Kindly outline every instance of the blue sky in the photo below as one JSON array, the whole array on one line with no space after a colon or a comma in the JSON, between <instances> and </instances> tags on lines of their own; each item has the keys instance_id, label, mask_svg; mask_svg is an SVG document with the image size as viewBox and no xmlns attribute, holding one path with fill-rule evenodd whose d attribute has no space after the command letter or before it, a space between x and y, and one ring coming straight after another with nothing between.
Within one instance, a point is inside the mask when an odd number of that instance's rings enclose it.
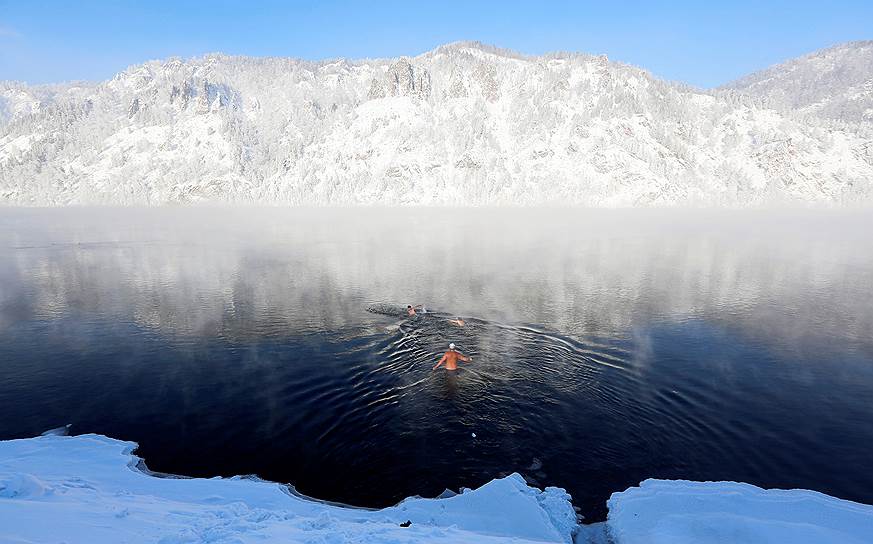
<instances>
[{"instance_id":1,"label":"blue sky","mask_svg":"<svg viewBox=\"0 0 873 544\"><path fill-rule=\"evenodd\" d=\"M704 87L715 86L780 61L840 42L873 38L873 1L737 1L517 2L461 2L450 0L423 2L271 1L254 2L208 1L33 1L0 0L0 78L39 83L81 79L102 80L132 64L170 56L194 56L209 52L266 56L290 56L310 59L414 55L451 41L475 40L532 54L558 50L606 54L611 58L643 67L662 77Z\"/></svg>"}]
</instances>

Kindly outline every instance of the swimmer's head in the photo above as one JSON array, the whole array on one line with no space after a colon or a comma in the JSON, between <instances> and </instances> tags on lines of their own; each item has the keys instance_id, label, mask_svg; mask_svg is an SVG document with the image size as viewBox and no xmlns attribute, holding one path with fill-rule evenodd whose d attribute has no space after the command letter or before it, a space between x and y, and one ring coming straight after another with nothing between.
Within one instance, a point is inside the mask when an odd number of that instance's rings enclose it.
<instances>
[{"instance_id":1,"label":"swimmer's head","mask_svg":"<svg viewBox=\"0 0 873 544\"><path fill-rule=\"evenodd\" d=\"M449 345L449 349L452 350L456 349L455 348L455 344L454 343L450 343Z\"/></svg>"},{"instance_id":2,"label":"swimmer's head","mask_svg":"<svg viewBox=\"0 0 873 544\"><path fill-rule=\"evenodd\" d=\"M409 305L408 304L407 309L411 309L412 307L413 306Z\"/></svg>"}]
</instances>

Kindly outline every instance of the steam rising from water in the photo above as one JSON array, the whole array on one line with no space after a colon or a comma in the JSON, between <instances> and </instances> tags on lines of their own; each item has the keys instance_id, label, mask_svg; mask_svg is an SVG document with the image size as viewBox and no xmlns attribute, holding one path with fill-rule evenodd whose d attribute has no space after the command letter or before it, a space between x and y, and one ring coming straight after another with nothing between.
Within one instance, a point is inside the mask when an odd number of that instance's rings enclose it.
<instances>
[{"instance_id":1,"label":"steam rising from water","mask_svg":"<svg viewBox=\"0 0 873 544\"><path fill-rule=\"evenodd\" d=\"M873 338L873 250L869 234L873 221L861 214L783 212L507 211L375 209L371 210L283 210L253 209L124 210L102 209L34 210L6 209L0 217L0 328L25 318L51 319L71 312L109 314L174 337L197 336L234 337L252 329L251 321L262 322L265 333L343 328L358 321L358 314L370 303L424 303L450 313L505 323L547 324L561 333L634 336L640 324L655 320L724 319L763 339L777 335L803 344L821 337L839 337L852 344Z\"/></svg>"},{"instance_id":2,"label":"steam rising from water","mask_svg":"<svg viewBox=\"0 0 873 544\"><path fill-rule=\"evenodd\" d=\"M302 492L321 498L372 506L452 487L479 485L505 471L520 470L535 484L566 486L586 514L602 515L607 495L649 477L747 480L757 484L807 487L858 500L870 499L869 424L873 376L873 218L835 213L525 210L316 210L232 209L107 209L3 210L0 214L0 428L0 439L74 422L73 432L99 432L139 441L150 468L193 475L252 473L297 485ZM475 359L455 375L429 371L450 341ZM423 303L433 311L410 320L401 316L406 305ZM367 313L367 307L399 308L399 316ZM463 329L446 322L455 315L467 319Z\"/></svg>"}]
</instances>

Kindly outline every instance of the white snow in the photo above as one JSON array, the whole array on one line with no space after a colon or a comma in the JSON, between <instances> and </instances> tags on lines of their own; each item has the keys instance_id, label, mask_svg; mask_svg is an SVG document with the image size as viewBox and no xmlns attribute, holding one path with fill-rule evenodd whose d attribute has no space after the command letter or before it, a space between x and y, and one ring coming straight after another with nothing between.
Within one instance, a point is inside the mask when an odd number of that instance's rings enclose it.
<instances>
[{"instance_id":1,"label":"white snow","mask_svg":"<svg viewBox=\"0 0 873 544\"><path fill-rule=\"evenodd\" d=\"M198 59L155 61L132 67L99 85L38 87L0 82L0 203L17 205L144 204L219 202L301 205L572 205L601 207L688 206L756 207L771 204L873 204L873 127L865 113L870 105L873 70L868 60L873 48L862 41L796 61L805 77L764 89L752 83L717 92L706 92L658 79L637 68L585 54L526 56L473 43L450 44L416 57L315 63L291 59L209 55ZM810 102L828 105L806 116L792 110ZM812 98L805 81L821 72ZM760 93L769 93L787 100L764 99Z\"/></svg>"},{"instance_id":2,"label":"white snow","mask_svg":"<svg viewBox=\"0 0 873 544\"><path fill-rule=\"evenodd\" d=\"M16 137L8 136L4 137L0 137L0 166L6 163L19 158L32 148L33 143L42 139L42 135L38 134L28 134Z\"/></svg>"},{"instance_id":3,"label":"white snow","mask_svg":"<svg viewBox=\"0 0 873 544\"><path fill-rule=\"evenodd\" d=\"M870 123L863 115L873 103L873 41L857 41L838 45L796 58L749 75L726 85L721 89L738 91L763 100L766 105L789 115L795 114L852 123Z\"/></svg>"},{"instance_id":4,"label":"white snow","mask_svg":"<svg viewBox=\"0 0 873 544\"><path fill-rule=\"evenodd\" d=\"M73 437L49 436L0 442L0 542L32 543L65 542L77 543L158 542L165 544L200 542L389 543L496 543L511 540L520 544L539 542L569 543L578 526L568 494L554 487L541 491L528 487L518 474L490 482L481 488L444 499L409 498L397 506L377 511L342 507L300 498L279 484L243 478L185 479L155 477L136 468L139 459L131 453L137 445L93 434ZM409 528L399 525L411 520Z\"/></svg>"},{"instance_id":5,"label":"white snow","mask_svg":"<svg viewBox=\"0 0 873 544\"><path fill-rule=\"evenodd\" d=\"M48 435L35 438L0 442L0 542L31 543L61 542L97 544L122 542L203 543L289 542L294 543L484 543L513 542L517 544L545 543L652 544L865 544L873 543L873 507L805 490L766 490L744 483L650 480L610 497L608 522L579 526L568 495L560 488L533 489L517 474L492 481L478 489L441 499L409 498L394 507L378 510L349 508L299 497L282 485L249 478L174 478L152 475L132 452L137 445L97 435L66 436Z\"/></svg>"},{"instance_id":6,"label":"white snow","mask_svg":"<svg viewBox=\"0 0 873 544\"><path fill-rule=\"evenodd\" d=\"M746 483L673 481L651 479L625 491L613 494L609 501L608 533L619 544L870 544L873 540L873 506L838 499L816 492L804 490L765 490Z\"/></svg>"}]
</instances>

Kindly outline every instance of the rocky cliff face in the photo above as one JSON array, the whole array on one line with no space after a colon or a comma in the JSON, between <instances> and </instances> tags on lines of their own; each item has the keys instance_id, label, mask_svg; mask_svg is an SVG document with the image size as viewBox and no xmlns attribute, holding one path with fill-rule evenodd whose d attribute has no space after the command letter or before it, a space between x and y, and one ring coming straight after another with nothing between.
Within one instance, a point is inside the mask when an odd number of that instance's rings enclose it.
<instances>
[{"instance_id":1,"label":"rocky cliff face","mask_svg":"<svg viewBox=\"0 0 873 544\"><path fill-rule=\"evenodd\" d=\"M743 206L801 203L847 206L873 201L873 124L863 115L836 122L829 108L798 115L793 102L775 106L748 85L710 93L659 80L642 70L590 55L568 54L531 57L471 43L457 43L411 58L311 63L292 59L209 56L200 59L156 61L133 67L102 83L34 87L10 83L0 84L0 203L29 205L182 203L208 201L309 205L339 204L665 206L676 205ZM830 92L846 91L837 83Z\"/></svg>"}]
</instances>

